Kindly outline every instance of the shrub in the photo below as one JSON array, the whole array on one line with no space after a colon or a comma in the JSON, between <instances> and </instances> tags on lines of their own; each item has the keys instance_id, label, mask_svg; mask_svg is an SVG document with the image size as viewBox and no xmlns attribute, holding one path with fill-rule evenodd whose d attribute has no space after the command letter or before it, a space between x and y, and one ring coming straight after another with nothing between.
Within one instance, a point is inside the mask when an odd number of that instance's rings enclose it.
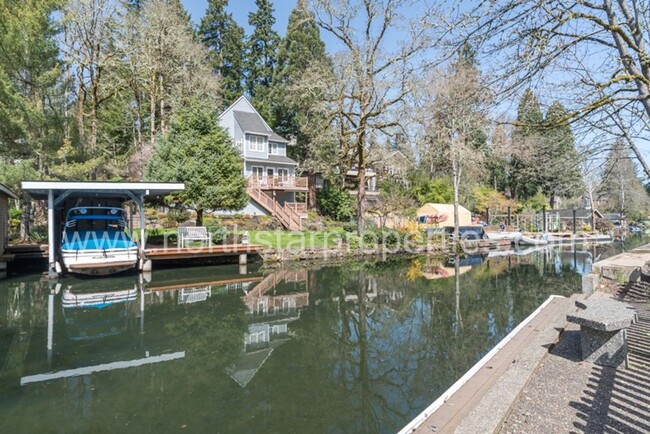
<instances>
[{"instance_id":1,"label":"shrub","mask_svg":"<svg viewBox=\"0 0 650 434\"><path fill-rule=\"evenodd\" d=\"M47 242L48 238L48 229L47 225L32 225L29 235L29 239L34 242L39 243L43 243Z\"/></svg>"},{"instance_id":2,"label":"shrub","mask_svg":"<svg viewBox=\"0 0 650 434\"><path fill-rule=\"evenodd\" d=\"M182 209L177 209L173 208L175 209L170 209L168 213L167 214L166 218L168 221L172 221L178 224L182 223L186 221L190 218L190 214L189 211Z\"/></svg>"},{"instance_id":3,"label":"shrub","mask_svg":"<svg viewBox=\"0 0 650 434\"><path fill-rule=\"evenodd\" d=\"M339 189L326 186L318 192L317 199L317 204L322 213L338 221L350 220L355 215L355 202L353 197L346 191Z\"/></svg>"},{"instance_id":4,"label":"shrub","mask_svg":"<svg viewBox=\"0 0 650 434\"><path fill-rule=\"evenodd\" d=\"M375 242L380 245L393 246L397 245L400 241L401 238L399 233L397 231L385 229L367 229L364 233L362 239L363 239L363 243L367 245Z\"/></svg>"},{"instance_id":5,"label":"shrub","mask_svg":"<svg viewBox=\"0 0 650 434\"><path fill-rule=\"evenodd\" d=\"M22 210L13 208L9 208L9 228L12 233L20 233L20 228L22 217Z\"/></svg>"},{"instance_id":6,"label":"shrub","mask_svg":"<svg viewBox=\"0 0 650 434\"><path fill-rule=\"evenodd\" d=\"M211 235L213 244L223 244L227 237L227 230L224 226L218 225L207 226L207 230Z\"/></svg>"}]
</instances>

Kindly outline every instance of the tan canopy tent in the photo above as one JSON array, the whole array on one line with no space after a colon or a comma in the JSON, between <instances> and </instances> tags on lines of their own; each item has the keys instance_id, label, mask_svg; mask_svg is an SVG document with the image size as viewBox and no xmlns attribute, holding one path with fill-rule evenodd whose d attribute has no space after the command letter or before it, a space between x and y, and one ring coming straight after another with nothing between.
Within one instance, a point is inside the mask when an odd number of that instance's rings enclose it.
<instances>
[{"instance_id":1,"label":"tan canopy tent","mask_svg":"<svg viewBox=\"0 0 650 434\"><path fill-rule=\"evenodd\" d=\"M440 227L454 227L454 206L450 204L442 204L428 203L418 209L417 214L418 221L422 216L433 216L438 221L437 224ZM459 226L471 226L472 224L470 211L462 206L459 206ZM442 217L445 214L447 218Z\"/></svg>"}]
</instances>

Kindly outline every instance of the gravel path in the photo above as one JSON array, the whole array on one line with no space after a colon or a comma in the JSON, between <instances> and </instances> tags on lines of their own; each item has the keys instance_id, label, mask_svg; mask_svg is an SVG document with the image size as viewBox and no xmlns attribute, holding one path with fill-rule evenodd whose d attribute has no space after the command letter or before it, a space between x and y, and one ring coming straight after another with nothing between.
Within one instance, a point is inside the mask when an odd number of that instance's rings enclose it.
<instances>
[{"instance_id":1,"label":"gravel path","mask_svg":"<svg viewBox=\"0 0 650 434\"><path fill-rule=\"evenodd\" d=\"M639 321L628 330L629 369L604 367L580 361L579 326L570 325L562 335L559 342L544 359L528 384L519 396L501 430L502 433L650 433L650 305L646 303L635 303L639 314Z\"/></svg>"}]
</instances>

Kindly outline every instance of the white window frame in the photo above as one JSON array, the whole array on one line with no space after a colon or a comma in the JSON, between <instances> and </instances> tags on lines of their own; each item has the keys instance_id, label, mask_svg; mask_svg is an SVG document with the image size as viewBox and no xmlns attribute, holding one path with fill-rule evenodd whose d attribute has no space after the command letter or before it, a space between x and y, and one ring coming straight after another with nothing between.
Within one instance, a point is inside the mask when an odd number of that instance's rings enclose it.
<instances>
[{"instance_id":1,"label":"white window frame","mask_svg":"<svg viewBox=\"0 0 650 434\"><path fill-rule=\"evenodd\" d=\"M266 149L266 141L264 136L251 134L246 134L246 141L248 145L248 150L254 152L264 152Z\"/></svg>"},{"instance_id":2,"label":"white window frame","mask_svg":"<svg viewBox=\"0 0 650 434\"><path fill-rule=\"evenodd\" d=\"M288 178L290 176L289 169L285 168L277 168L276 171L277 176L278 176L284 179Z\"/></svg>"},{"instance_id":3,"label":"white window frame","mask_svg":"<svg viewBox=\"0 0 650 434\"><path fill-rule=\"evenodd\" d=\"M251 175L254 176L261 177L266 176L266 169L262 166L251 166ZM259 173L256 173L256 169L257 169Z\"/></svg>"},{"instance_id":4,"label":"white window frame","mask_svg":"<svg viewBox=\"0 0 650 434\"><path fill-rule=\"evenodd\" d=\"M279 152L279 144L274 142L269 142L269 154L272 155L280 155Z\"/></svg>"}]
</instances>

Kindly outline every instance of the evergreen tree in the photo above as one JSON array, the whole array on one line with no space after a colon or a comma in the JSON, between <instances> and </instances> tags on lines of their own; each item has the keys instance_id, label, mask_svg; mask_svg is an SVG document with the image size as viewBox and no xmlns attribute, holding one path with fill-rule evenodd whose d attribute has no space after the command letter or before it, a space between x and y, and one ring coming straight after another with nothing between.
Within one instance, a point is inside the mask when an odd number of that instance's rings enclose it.
<instances>
[{"instance_id":1,"label":"evergreen tree","mask_svg":"<svg viewBox=\"0 0 650 434\"><path fill-rule=\"evenodd\" d=\"M580 172L580 159L576 148L573 134L569 125L562 121L569 114L564 106L556 101L549 108L546 114L545 123L551 127L543 133L545 141L538 149L538 156L537 160L540 164L540 183L542 190L550 199L551 209L556 207L558 197L569 197L580 192L582 185L582 176Z\"/></svg>"},{"instance_id":2,"label":"evergreen tree","mask_svg":"<svg viewBox=\"0 0 650 434\"><path fill-rule=\"evenodd\" d=\"M536 154L541 140L540 127L544 119L537 98L531 89L526 89L519 103L515 129L513 133L512 147L509 164L509 184L505 195L515 200L525 199L534 195L538 190L539 186L538 181L539 167L536 161Z\"/></svg>"},{"instance_id":3,"label":"evergreen tree","mask_svg":"<svg viewBox=\"0 0 650 434\"><path fill-rule=\"evenodd\" d=\"M0 153L9 160L34 158L39 172L46 174L49 170L49 165L62 140L62 121L63 103L60 85L61 69L56 38L56 29L52 19L60 2L55 0L31 0L24 2L0 1Z\"/></svg>"},{"instance_id":4,"label":"evergreen tree","mask_svg":"<svg viewBox=\"0 0 650 434\"><path fill-rule=\"evenodd\" d=\"M236 23L231 14L225 10L229 0L209 0L207 11L200 24L199 33L202 40L209 48L211 52L211 61L215 73L221 77L223 89L223 106L227 107L244 93L242 78L244 67L245 36L243 28Z\"/></svg>"},{"instance_id":5,"label":"evergreen tree","mask_svg":"<svg viewBox=\"0 0 650 434\"><path fill-rule=\"evenodd\" d=\"M254 30L248 40L247 47L247 60L246 89L251 97L252 102L263 117L272 123L271 94L270 88L277 63L277 49L279 42L279 35L272 29L275 22L273 6L270 0L255 0L257 10L249 14L249 23Z\"/></svg>"},{"instance_id":6,"label":"evergreen tree","mask_svg":"<svg viewBox=\"0 0 650 434\"><path fill-rule=\"evenodd\" d=\"M197 211L197 227L202 225L203 211L208 210L238 210L244 207L248 199L246 188L247 184L243 175L243 167L240 154L235 148L227 132L218 125L218 119L215 108L207 101L195 99L177 108L172 119L170 131L158 144L148 167L148 179L164 182L185 182L185 189L176 195L182 204Z\"/></svg>"},{"instance_id":7,"label":"evergreen tree","mask_svg":"<svg viewBox=\"0 0 650 434\"><path fill-rule=\"evenodd\" d=\"M295 138L296 146L290 148L293 157L303 162L307 155L307 144L310 138L301 133L301 121L309 109L315 102L313 94L307 96L302 92L295 92L294 87L312 65L319 63L331 67L331 62L327 55L324 42L320 39L320 32L313 15L308 9L306 0L299 0L289 18L286 35L281 41L278 48L278 65L274 75L272 89L273 129L281 135L287 138Z\"/></svg>"}]
</instances>

